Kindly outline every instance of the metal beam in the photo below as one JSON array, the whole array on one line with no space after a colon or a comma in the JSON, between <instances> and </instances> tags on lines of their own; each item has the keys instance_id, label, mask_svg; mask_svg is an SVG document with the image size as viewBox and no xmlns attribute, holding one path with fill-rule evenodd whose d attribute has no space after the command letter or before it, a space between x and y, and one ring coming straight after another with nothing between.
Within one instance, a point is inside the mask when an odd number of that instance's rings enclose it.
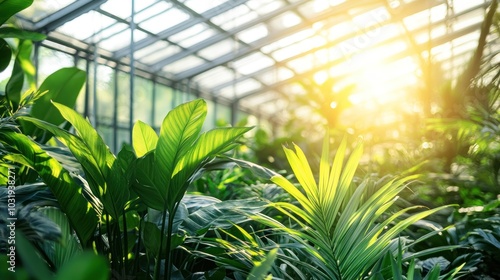
<instances>
[{"instance_id":1,"label":"metal beam","mask_svg":"<svg viewBox=\"0 0 500 280\"><path fill-rule=\"evenodd\" d=\"M235 0L231 1L228 1L209 10L199 15L202 17L195 17L183 22L173 26L159 33L154 36L147 37L137 42L136 43L136 50L139 50L152 44L156 42L167 38L188 28L200 23L207 21L211 18L229 10L248 1L249 0ZM114 58L119 59L129 54L128 47L125 47L121 49L114 52Z\"/></svg>"},{"instance_id":2,"label":"metal beam","mask_svg":"<svg viewBox=\"0 0 500 280\"><path fill-rule=\"evenodd\" d=\"M310 70L288 79L283 80L277 83L267 86L267 87L251 91L237 98L238 101L258 93L273 90L280 87L297 81L304 78L309 77L315 73L319 71L326 70L342 61L342 59L340 58ZM468 34L472 32L478 31L482 24L482 23L475 24L468 27L440 37L436 38L431 41L431 48L441 45L450 41ZM397 53L389 57L387 62L396 61L412 54L407 51ZM428 42L425 42L418 45L418 51L422 51L426 50L428 46Z\"/></svg>"},{"instance_id":3,"label":"metal beam","mask_svg":"<svg viewBox=\"0 0 500 280\"><path fill-rule=\"evenodd\" d=\"M76 18L81 15L98 8L102 3L106 2L106 0L79 0L46 17L39 21L34 24L33 28L38 32L43 32L48 33L63 25L63 24Z\"/></svg>"},{"instance_id":4,"label":"metal beam","mask_svg":"<svg viewBox=\"0 0 500 280\"><path fill-rule=\"evenodd\" d=\"M306 29L310 28L311 24L307 22L303 22L299 24L281 31L252 43L252 46L244 47L240 48L236 53L230 53L221 56L208 63L199 66L192 69L187 70L175 75L175 79L180 80L191 78L208 70L245 56L275 41ZM340 16L345 14L349 9L361 6L366 6L370 4L380 4L384 2L378 0L363 0L363 3L351 1L343 2L345 3L339 5L334 9L330 9L316 16L314 20L319 21L327 19L333 16Z\"/></svg>"},{"instance_id":5,"label":"metal beam","mask_svg":"<svg viewBox=\"0 0 500 280\"><path fill-rule=\"evenodd\" d=\"M232 29L227 31L226 33L219 33L203 41L192 46L186 50L179 53L175 54L160 61L154 65L156 72L165 66L174 62L197 52L209 46L226 39L231 37L240 32L244 30L252 27L260 23L265 22L274 18L279 15L310 1L311 0L300 0L293 3L282 7L262 16L258 17L258 19L250 21Z\"/></svg>"}]
</instances>

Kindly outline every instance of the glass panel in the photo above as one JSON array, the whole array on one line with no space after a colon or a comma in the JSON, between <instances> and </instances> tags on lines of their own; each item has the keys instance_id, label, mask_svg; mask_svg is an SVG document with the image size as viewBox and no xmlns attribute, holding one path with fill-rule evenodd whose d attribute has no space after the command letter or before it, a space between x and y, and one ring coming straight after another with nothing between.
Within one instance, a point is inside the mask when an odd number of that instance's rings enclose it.
<instances>
[{"instance_id":1,"label":"glass panel","mask_svg":"<svg viewBox=\"0 0 500 280\"><path fill-rule=\"evenodd\" d=\"M39 64L37 69L38 79L39 84L41 84L45 78L54 72L64 67L70 67L74 66L74 57L65 53L57 51L43 47L40 47L39 52Z\"/></svg>"},{"instance_id":2,"label":"glass panel","mask_svg":"<svg viewBox=\"0 0 500 280\"><path fill-rule=\"evenodd\" d=\"M237 38L238 38L246 43L251 43L267 36L268 36L269 32L267 26L264 24L259 24L255 26L237 34Z\"/></svg>"},{"instance_id":3,"label":"glass panel","mask_svg":"<svg viewBox=\"0 0 500 280\"><path fill-rule=\"evenodd\" d=\"M206 1L192 0L188 0L183 3L191 9L200 14L215 7L219 6L229 1L225 0L216 0Z\"/></svg>"},{"instance_id":4,"label":"glass panel","mask_svg":"<svg viewBox=\"0 0 500 280\"><path fill-rule=\"evenodd\" d=\"M99 122L104 123L111 124L113 119L114 103L113 105L114 95L114 70L110 67L99 65L97 69L97 78L98 76L97 85L97 116Z\"/></svg>"},{"instance_id":5,"label":"glass panel","mask_svg":"<svg viewBox=\"0 0 500 280\"><path fill-rule=\"evenodd\" d=\"M285 1L267 0L252 0L254 1L249 1L246 3L248 7L252 8L255 11L260 15L264 15L280 8L286 5Z\"/></svg>"},{"instance_id":6,"label":"glass panel","mask_svg":"<svg viewBox=\"0 0 500 280\"><path fill-rule=\"evenodd\" d=\"M156 98L154 103L155 109L154 124L155 128L159 130L164 119L168 112L172 109L173 95L173 90L168 87L163 85L157 84L156 87Z\"/></svg>"},{"instance_id":7,"label":"glass panel","mask_svg":"<svg viewBox=\"0 0 500 280\"><path fill-rule=\"evenodd\" d=\"M117 134L117 138L116 140L118 151L122 149L123 144L130 143L130 130L126 129L118 129Z\"/></svg>"},{"instance_id":8,"label":"glass panel","mask_svg":"<svg viewBox=\"0 0 500 280\"><path fill-rule=\"evenodd\" d=\"M131 14L132 2L131 0L108 0L101 5L101 9L112 14L124 19L129 18ZM134 1L135 6L134 8L136 13L140 12L151 5L158 0L144 0L138 1Z\"/></svg>"},{"instance_id":9,"label":"glass panel","mask_svg":"<svg viewBox=\"0 0 500 280\"><path fill-rule=\"evenodd\" d=\"M212 88L216 86L230 81L234 79L234 72L223 66L219 66L201 74L195 77L195 82L206 88Z\"/></svg>"},{"instance_id":10,"label":"glass panel","mask_svg":"<svg viewBox=\"0 0 500 280\"><path fill-rule=\"evenodd\" d=\"M210 30L206 24L197 24L170 37L169 40L182 46L186 48L202 41L214 35L215 31L211 29Z\"/></svg>"},{"instance_id":11,"label":"glass panel","mask_svg":"<svg viewBox=\"0 0 500 280\"><path fill-rule=\"evenodd\" d=\"M37 22L50 15L77 1L73 0L60 0L56 1L50 0L37 0L39 1L34 1L30 7L20 12L20 14L33 22Z\"/></svg>"},{"instance_id":12,"label":"glass panel","mask_svg":"<svg viewBox=\"0 0 500 280\"><path fill-rule=\"evenodd\" d=\"M172 7L172 4L164 1L160 1L136 14L134 18L135 22L140 24L141 22L151 18L159 15L164 12L168 9ZM142 4L142 1L138 1L141 2Z\"/></svg>"},{"instance_id":13,"label":"glass panel","mask_svg":"<svg viewBox=\"0 0 500 280\"><path fill-rule=\"evenodd\" d=\"M233 65L238 72L244 75L250 74L255 72L261 69L274 65L274 61L268 57L260 53L255 53L234 62Z\"/></svg>"},{"instance_id":14,"label":"glass panel","mask_svg":"<svg viewBox=\"0 0 500 280\"><path fill-rule=\"evenodd\" d=\"M86 91L85 89L87 85L87 82L80 92L75 105L75 110L81 114L83 115L85 110L85 99ZM80 69L85 70L86 68L86 63L88 63L84 60L78 60L77 67Z\"/></svg>"},{"instance_id":15,"label":"glass panel","mask_svg":"<svg viewBox=\"0 0 500 280\"><path fill-rule=\"evenodd\" d=\"M157 62L181 51L181 49L177 46L169 44L164 41L159 41L151 45L140 50L135 53L137 59L146 64L150 64L151 65Z\"/></svg>"},{"instance_id":16,"label":"glass panel","mask_svg":"<svg viewBox=\"0 0 500 280\"><path fill-rule=\"evenodd\" d=\"M216 117L216 126L220 127L221 126L225 126L228 124L230 124L231 118L231 107L226 105L220 104L216 104L216 111L215 109Z\"/></svg>"},{"instance_id":17,"label":"glass panel","mask_svg":"<svg viewBox=\"0 0 500 280\"><path fill-rule=\"evenodd\" d=\"M241 25L254 19L258 17L257 13L250 10L246 5L240 5L236 7L212 18L211 21L215 24L219 26L224 29L229 30Z\"/></svg>"},{"instance_id":18,"label":"glass panel","mask_svg":"<svg viewBox=\"0 0 500 280\"><path fill-rule=\"evenodd\" d=\"M126 73L119 71L118 74L118 93L119 91L118 100L117 112L118 126L129 128L130 110L130 75ZM126 140L128 141L128 137ZM120 144L120 142L117 143Z\"/></svg>"},{"instance_id":19,"label":"glass panel","mask_svg":"<svg viewBox=\"0 0 500 280\"><path fill-rule=\"evenodd\" d=\"M97 130L100 136L102 137L105 144L112 148L113 146L114 141L113 132L114 134L113 129L110 125L106 124L99 124L101 125L97 125Z\"/></svg>"},{"instance_id":20,"label":"glass panel","mask_svg":"<svg viewBox=\"0 0 500 280\"><path fill-rule=\"evenodd\" d=\"M238 49L240 45L232 40L228 39L221 41L201 50L198 53L200 56L209 60L212 60L223 55L228 53L233 52Z\"/></svg>"},{"instance_id":21,"label":"glass panel","mask_svg":"<svg viewBox=\"0 0 500 280\"><path fill-rule=\"evenodd\" d=\"M258 79L264 83L269 85L272 84L276 83L283 80L291 78L294 75L292 71L286 68L282 67L278 68L273 68L270 70L262 74L258 75Z\"/></svg>"},{"instance_id":22,"label":"glass panel","mask_svg":"<svg viewBox=\"0 0 500 280\"><path fill-rule=\"evenodd\" d=\"M263 47L262 50L265 53L271 52L273 51L290 45L303 40L311 36L315 33L314 29L310 28L312 29L307 29L293 34L277 41L273 43Z\"/></svg>"},{"instance_id":23,"label":"glass panel","mask_svg":"<svg viewBox=\"0 0 500 280\"><path fill-rule=\"evenodd\" d=\"M110 26L116 22L116 21L100 13L93 11L91 11L78 17L71 21L67 22L56 30L60 31L60 32L80 40L84 40L91 37L100 32L104 28Z\"/></svg>"},{"instance_id":24,"label":"glass panel","mask_svg":"<svg viewBox=\"0 0 500 280\"><path fill-rule=\"evenodd\" d=\"M286 12L282 14L271 20L270 19L269 25L271 29L275 29L277 30L289 28L299 24L303 21L302 20L296 13L290 12Z\"/></svg>"},{"instance_id":25,"label":"glass panel","mask_svg":"<svg viewBox=\"0 0 500 280\"><path fill-rule=\"evenodd\" d=\"M174 8L169 9L169 10L162 13L157 16L150 19L146 20L140 24L141 27L153 33L158 33L171 27L181 23L189 19L189 15L182 11Z\"/></svg>"},{"instance_id":26,"label":"glass panel","mask_svg":"<svg viewBox=\"0 0 500 280\"><path fill-rule=\"evenodd\" d=\"M181 59L166 66L162 68L162 70L167 72L174 73L178 73L201 65L206 62L205 61L201 59L194 56L188 56L188 57Z\"/></svg>"},{"instance_id":27,"label":"glass panel","mask_svg":"<svg viewBox=\"0 0 500 280\"><path fill-rule=\"evenodd\" d=\"M221 90L221 96L232 99L232 98L241 96L251 91L261 88L261 83L260 83L253 79L247 79L243 81L238 83L233 87L234 86L227 87Z\"/></svg>"},{"instance_id":28,"label":"glass panel","mask_svg":"<svg viewBox=\"0 0 500 280\"><path fill-rule=\"evenodd\" d=\"M153 98L153 82L140 77L136 77L135 81L134 90L134 123L139 120L140 120L150 125L152 124L152 114L153 110L152 106Z\"/></svg>"},{"instance_id":29,"label":"glass panel","mask_svg":"<svg viewBox=\"0 0 500 280\"><path fill-rule=\"evenodd\" d=\"M108 39L104 40L99 43L99 47L100 47L109 51L117 51L115 50L121 49L130 45L131 41L131 37L130 30L129 31L128 29L113 36ZM136 42L140 40L146 38L147 34L143 32L138 30L134 30L134 41Z\"/></svg>"}]
</instances>

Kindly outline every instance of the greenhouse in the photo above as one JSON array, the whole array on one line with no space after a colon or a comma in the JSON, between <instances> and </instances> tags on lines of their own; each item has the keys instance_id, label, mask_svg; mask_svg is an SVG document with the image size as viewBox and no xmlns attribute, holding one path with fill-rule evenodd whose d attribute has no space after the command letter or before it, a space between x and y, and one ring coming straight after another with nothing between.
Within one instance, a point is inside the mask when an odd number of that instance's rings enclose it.
<instances>
[{"instance_id":1,"label":"greenhouse","mask_svg":"<svg viewBox=\"0 0 500 280\"><path fill-rule=\"evenodd\" d=\"M21 0L0 0L0 268L0 279L388 279L500 279L500 40L500 18L498 0Z\"/></svg>"}]
</instances>

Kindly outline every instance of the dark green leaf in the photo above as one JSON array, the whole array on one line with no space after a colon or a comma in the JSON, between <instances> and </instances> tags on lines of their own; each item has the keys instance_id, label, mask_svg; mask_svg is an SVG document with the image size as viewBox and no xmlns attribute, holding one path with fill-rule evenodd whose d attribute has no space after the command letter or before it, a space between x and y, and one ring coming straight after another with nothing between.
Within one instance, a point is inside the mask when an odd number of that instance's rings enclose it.
<instances>
[{"instance_id":1,"label":"dark green leaf","mask_svg":"<svg viewBox=\"0 0 500 280\"><path fill-rule=\"evenodd\" d=\"M3 25L9 18L28 7L33 3L33 0L4 0L0 2L0 11L2 11L2 13L0 13L0 25Z\"/></svg>"},{"instance_id":2,"label":"dark green leaf","mask_svg":"<svg viewBox=\"0 0 500 280\"><path fill-rule=\"evenodd\" d=\"M196 234L197 232L211 227L220 228L229 228L236 224L238 224L249 220L249 216L260 212L267 207L267 203L251 198L253 199L233 200L223 201L205 206L194 212L189 215L182 225L182 228L192 234ZM189 206L189 200L186 201L188 208Z\"/></svg>"},{"instance_id":3,"label":"dark green leaf","mask_svg":"<svg viewBox=\"0 0 500 280\"><path fill-rule=\"evenodd\" d=\"M24 265L25 268L32 278L42 280L53 279L52 274L46 264L41 258L38 254L35 248L26 238L21 232L16 232L16 244L15 248Z\"/></svg>"},{"instance_id":4,"label":"dark green leaf","mask_svg":"<svg viewBox=\"0 0 500 280\"><path fill-rule=\"evenodd\" d=\"M54 106L51 102L56 102L64 105L70 108L74 107L77 98L86 80L86 73L78 68L72 67L60 69L48 76L39 87L40 92L46 92L43 96L36 101L31 110L31 115L39 119L59 126L65 119L61 114ZM25 127L25 132L35 137L36 140L43 136L43 131L38 130L31 126Z\"/></svg>"},{"instance_id":5,"label":"dark green leaf","mask_svg":"<svg viewBox=\"0 0 500 280\"><path fill-rule=\"evenodd\" d=\"M172 210L174 206L180 199L175 195L182 191L184 185L176 185L170 184L175 169L179 161L187 152L196 140L201 129L206 115L206 104L204 100L199 99L180 105L169 112L163 121L155 153L154 176L154 187L158 189L158 192L162 194L166 203L163 207Z\"/></svg>"},{"instance_id":6,"label":"dark green leaf","mask_svg":"<svg viewBox=\"0 0 500 280\"><path fill-rule=\"evenodd\" d=\"M46 39L46 35L40 33L19 29L13 27L9 27L5 26L7 27L0 27L0 38L15 38L23 40L38 41L40 41Z\"/></svg>"},{"instance_id":7,"label":"dark green leaf","mask_svg":"<svg viewBox=\"0 0 500 280\"><path fill-rule=\"evenodd\" d=\"M67 215L71 225L75 230L83 244L93 235L97 222L97 218L96 213L90 204L82 195L82 189L62 166L35 143L33 142L25 135L12 132L5 132L1 134L0 141L18 151L23 157L25 163L29 163L30 167L37 171L40 176L50 189L59 202L62 211Z\"/></svg>"},{"instance_id":8,"label":"dark green leaf","mask_svg":"<svg viewBox=\"0 0 500 280\"><path fill-rule=\"evenodd\" d=\"M96 255L90 252L87 252L74 258L59 270L56 276L55 280L65 280L69 279L76 280L86 280L90 279L95 280L105 280L109 279L109 271L106 259L101 256Z\"/></svg>"},{"instance_id":9,"label":"dark green leaf","mask_svg":"<svg viewBox=\"0 0 500 280\"><path fill-rule=\"evenodd\" d=\"M2 72L7 68L10 63L12 55L12 51L10 47L5 40L1 39L0 40L0 72Z\"/></svg>"},{"instance_id":10,"label":"dark green leaf","mask_svg":"<svg viewBox=\"0 0 500 280\"><path fill-rule=\"evenodd\" d=\"M23 88L25 76L32 80L34 74L34 70L33 66L31 62L31 55L33 46L31 41L20 41L17 52L11 76L6 86L6 95L10 102L13 109L17 109L21 98L21 92Z\"/></svg>"}]
</instances>

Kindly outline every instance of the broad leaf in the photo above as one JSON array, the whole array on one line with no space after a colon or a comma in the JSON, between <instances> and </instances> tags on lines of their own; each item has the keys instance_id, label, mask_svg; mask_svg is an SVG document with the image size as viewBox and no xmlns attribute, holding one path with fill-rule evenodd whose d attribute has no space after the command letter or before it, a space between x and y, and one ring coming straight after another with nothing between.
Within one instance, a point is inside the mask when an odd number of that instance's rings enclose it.
<instances>
[{"instance_id":1,"label":"broad leaf","mask_svg":"<svg viewBox=\"0 0 500 280\"><path fill-rule=\"evenodd\" d=\"M30 167L36 170L42 179L50 189L59 202L61 209L68 217L70 224L75 230L83 244L93 235L97 222L97 218L96 213L88 201L82 195L82 189L73 179L67 171L62 166L35 143L33 142L25 135L12 132L3 132L0 137L0 141L19 152L24 157L24 163L28 163Z\"/></svg>"},{"instance_id":2,"label":"broad leaf","mask_svg":"<svg viewBox=\"0 0 500 280\"><path fill-rule=\"evenodd\" d=\"M12 27L4 26L6 27L0 27L0 38L15 38L23 40L38 41L40 41L46 39L46 35L40 33L19 29Z\"/></svg>"},{"instance_id":3,"label":"broad leaf","mask_svg":"<svg viewBox=\"0 0 500 280\"><path fill-rule=\"evenodd\" d=\"M74 107L78 96L86 80L86 73L82 70L74 67L60 69L48 76L39 87L39 92L46 92L43 96L36 101L31 110L31 115L41 120L57 125L62 124L65 119L61 114L60 110L57 110L51 102L56 102L62 104L70 108ZM43 132L31 126L26 126L24 132L35 137L34 138L38 140L43 136ZM43 140L48 140L48 138L44 138Z\"/></svg>"},{"instance_id":4,"label":"broad leaf","mask_svg":"<svg viewBox=\"0 0 500 280\"><path fill-rule=\"evenodd\" d=\"M16 57L14 61L14 65L11 76L6 86L6 95L10 102L13 109L17 109L19 105L21 98L21 93L24 83L24 78L27 77L30 86L34 86L34 78L35 70L33 65L31 61L31 56L33 45L31 41L23 40L25 41L20 41L16 54Z\"/></svg>"},{"instance_id":5,"label":"broad leaf","mask_svg":"<svg viewBox=\"0 0 500 280\"><path fill-rule=\"evenodd\" d=\"M159 210L167 209L172 210L174 206L179 200L171 194L178 193L183 186L175 185L171 185L170 182L173 176L173 172L179 160L184 156L191 146L196 140L201 129L206 115L206 104L204 100L199 99L180 105L169 112L163 121L155 153L155 166L154 164L155 175L154 179L155 185L163 195L165 203Z\"/></svg>"},{"instance_id":6,"label":"broad leaf","mask_svg":"<svg viewBox=\"0 0 500 280\"><path fill-rule=\"evenodd\" d=\"M202 134L191 149L179 160L172 174L173 178L171 186L175 186L174 188L170 188L168 193L177 200L181 199L188 185L191 181L190 179L197 169L201 168L203 163L217 155L222 153L231 148L235 141L237 139L252 128L219 128L211 130Z\"/></svg>"}]
</instances>

